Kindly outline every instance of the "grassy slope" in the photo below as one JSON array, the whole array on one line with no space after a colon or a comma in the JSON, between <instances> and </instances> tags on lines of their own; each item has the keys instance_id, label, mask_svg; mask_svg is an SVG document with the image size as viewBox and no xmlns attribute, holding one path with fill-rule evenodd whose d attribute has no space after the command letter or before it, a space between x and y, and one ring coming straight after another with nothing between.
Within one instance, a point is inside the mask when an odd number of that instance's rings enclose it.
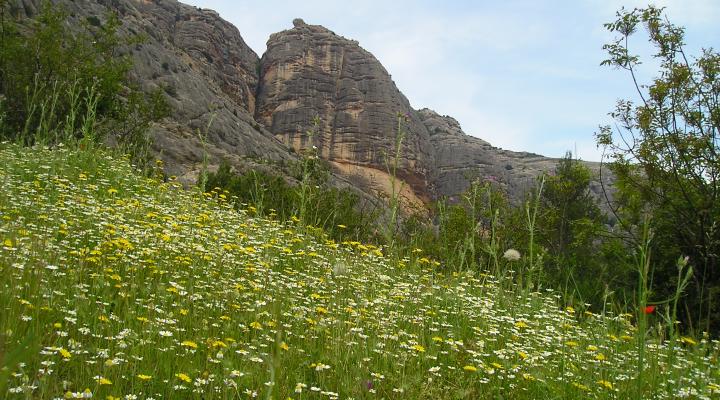
<instances>
[{"instance_id":1,"label":"grassy slope","mask_svg":"<svg viewBox=\"0 0 720 400\"><path fill-rule=\"evenodd\" d=\"M29 149L4 144L0 146L0 330L4 368L0 373L0 397L17 398L85 397L91 391L94 398L249 398L484 398L675 398L687 393L699 398L719 397L718 342L704 340L646 345L643 377L638 380L637 341L629 316L576 315L576 311L559 307L553 292L517 294L506 284L486 275L439 276L423 263L410 259L394 265L377 249L357 243L334 244L297 226L256 218L234 211L224 201L137 176L127 162L99 152Z\"/></svg>"}]
</instances>

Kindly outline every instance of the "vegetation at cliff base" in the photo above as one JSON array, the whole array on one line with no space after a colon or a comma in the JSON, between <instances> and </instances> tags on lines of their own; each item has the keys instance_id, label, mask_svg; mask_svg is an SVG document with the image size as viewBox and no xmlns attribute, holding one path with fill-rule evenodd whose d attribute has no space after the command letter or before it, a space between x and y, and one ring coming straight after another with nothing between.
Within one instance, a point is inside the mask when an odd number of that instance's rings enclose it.
<instances>
[{"instance_id":1,"label":"vegetation at cliff base","mask_svg":"<svg viewBox=\"0 0 720 400\"><path fill-rule=\"evenodd\" d=\"M670 23L659 8L649 7L644 9L621 10L616 21L605 25L607 29L617 35L616 41L605 46L609 58L602 63L627 72L637 92L639 101L620 100L611 115L616 121L615 129L604 125L597 134L598 143L604 147L612 162L610 168L617 178L618 201L615 205L620 222L630 241L637 244L641 236L639 228L646 218L653 237L651 245L658 298L670 296L682 279L677 276L674 259L687 256L695 269L684 297L681 318L686 328L718 333L720 329L720 269L720 102L720 55L712 49L704 49L700 55L692 56L686 53L683 28ZM653 58L661 65L657 75L646 85L636 71L641 59L628 45L630 37L635 37L643 27L654 50Z\"/></svg>"}]
</instances>

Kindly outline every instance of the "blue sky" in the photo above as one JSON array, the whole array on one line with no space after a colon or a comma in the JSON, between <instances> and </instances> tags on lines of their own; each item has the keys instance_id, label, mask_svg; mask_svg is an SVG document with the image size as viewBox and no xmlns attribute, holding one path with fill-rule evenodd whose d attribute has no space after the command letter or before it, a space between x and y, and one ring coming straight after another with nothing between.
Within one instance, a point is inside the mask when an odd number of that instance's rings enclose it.
<instances>
[{"instance_id":1,"label":"blue sky","mask_svg":"<svg viewBox=\"0 0 720 400\"><path fill-rule=\"evenodd\" d=\"M375 0L351 2L311 0L294 1L180 0L186 3L218 11L222 17L237 26L246 42L260 55L265 51L267 39L271 33L291 28L293 18L301 17L308 23L322 25L344 37L357 40L384 65L397 85L416 109L427 107L458 120L466 133L483 139L498 147L559 157L569 150L585 160L598 161L602 152L595 146L593 134L599 125L610 123L608 114L619 98L632 98L631 79L624 72L599 65L605 56L601 46L613 38L601 25L613 20L616 11L622 6L629 8L643 6L648 2L629 0L576 0L432 1ZM666 8L666 14L671 21L686 28L688 48L691 54L699 54L700 47L720 49L720 0L657 0L652 3ZM646 80L654 76L653 62L648 58L641 72ZM635 42L641 54L648 54L645 39L638 36Z\"/></svg>"}]
</instances>

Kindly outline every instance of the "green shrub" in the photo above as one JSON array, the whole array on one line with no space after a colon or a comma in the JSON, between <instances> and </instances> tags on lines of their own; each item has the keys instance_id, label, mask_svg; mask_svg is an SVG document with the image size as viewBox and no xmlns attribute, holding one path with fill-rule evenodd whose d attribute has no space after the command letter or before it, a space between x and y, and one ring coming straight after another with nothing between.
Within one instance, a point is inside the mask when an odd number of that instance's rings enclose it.
<instances>
[{"instance_id":1,"label":"green shrub","mask_svg":"<svg viewBox=\"0 0 720 400\"><path fill-rule=\"evenodd\" d=\"M356 193L346 190L330 187L327 183L328 171L319 165L312 167L313 171L306 186L303 200L303 185L291 185L284 177L255 170L251 170L244 173L234 173L228 163L223 162L216 173L209 173L206 184L208 191L226 195L233 199L238 207L247 208L254 213L275 218L284 221L301 221L300 213L304 206L302 221L305 225L321 228L331 237L337 240L353 240L376 243L378 239L374 233L375 222L378 212L370 205L362 202Z\"/></svg>"},{"instance_id":2,"label":"green shrub","mask_svg":"<svg viewBox=\"0 0 720 400\"><path fill-rule=\"evenodd\" d=\"M626 71L629 84L637 91L636 100L620 100L611 115L617 124L602 127L597 134L598 144L604 147L612 162L610 168L617 178L619 220L637 247L644 223L649 220L652 237L651 248L656 292L651 300L660 302L674 295L677 284L677 258L688 256L695 273L682 301L680 320L684 328L702 330L717 334L720 330L720 302L716 299L720 289L720 144L720 105L717 100L720 96L720 53L709 47L696 56L687 53L684 28L673 24L667 19L662 8L648 6L647 8L621 9L617 14L617 20L604 25L616 38L604 46L608 57L602 64ZM658 71L650 82L641 82L636 72L640 59L631 46L643 31L647 33Z\"/></svg>"}]
</instances>

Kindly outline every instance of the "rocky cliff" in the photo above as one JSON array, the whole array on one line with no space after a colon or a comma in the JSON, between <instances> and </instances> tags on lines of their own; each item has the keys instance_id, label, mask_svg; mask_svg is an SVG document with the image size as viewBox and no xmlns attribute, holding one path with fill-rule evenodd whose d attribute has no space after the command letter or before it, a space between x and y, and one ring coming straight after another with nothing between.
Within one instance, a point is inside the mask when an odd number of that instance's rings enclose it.
<instances>
[{"instance_id":1,"label":"rocky cliff","mask_svg":"<svg viewBox=\"0 0 720 400\"><path fill-rule=\"evenodd\" d=\"M321 26L306 24L302 19L295 19L292 29L273 34L267 42L268 48L261 61L261 71L255 118L286 144L297 150L317 146L322 157L330 161L337 171L364 186L388 194L387 160L393 155L399 123L404 137L400 160L400 177L412 191L403 194L408 200L421 201L444 196L453 196L465 190L472 179L495 179L504 184L510 193L518 194L535 183L534 179L541 171L551 169L557 161L529 153L518 153L501 150L480 139L465 134L456 120L425 109L418 111L412 109L404 95L398 90L388 73L375 57L360 47L357 42L338 35ZM316 128L312 123L316 116L320 122Z\"/></svg>"},{"instance_id":2,"label":"rocky cliff","mask_svg":"<svg viewBox=\"0 0 720 400\"><path fill-rule=\"evenodd\" d=\"M491 179L503 183L512 197L519 197L541 171L552 169L557 161L531 153L511 152L496 148L479 138L465 134L456 120L427 109L414 110L376 58L353 41L338 35L325 28L296 19L292 28L272 35L267 42L267 50L261 59L245 44L238 29L222 19L216 12L185 5L174 0L55 0L68 10L76 21L94 17L103 20L109 11L117 13L122 20L124 33L145 35L147 41L124 50L134 59L133 79L148 90L162 87L172 108L172 115L154 128L155 152L166 161L168 172L190 182L196 177L204 152L208 153L212 165L225 158L241 168L256 166L260 159L280 164L293 161L297 152L316 146L319 155L333 165L336 183L350 184L370 195L380 197L391 195L392 179L388 172L388 163L392 162L399 126L403 136L398 172L406 205L418 207L441 196L455 196L465 190L473 179ZM36 13L41 0L16 0L16 14L29 16Z\"/></svg>"},{"instance_id":3,"label":"rocky cliff","mask_svg":"<svg viewBox=\"0 0 720 400\"><path fill-rule=\"evenodd\" d=\"M244 42L237 28L223 19L214 11L199 9L171 0L150 1L138 0L56 0L69 14L74 23L84 22L89 18L97 18L103 23L109 12L117 13L122 22L122 32L127 35L140 35L146 39L142 43L125 48L122 52L131 56L133 61L132 80L147 90L162 88L171 107L171 117L153 127L154 150L165 162L168 174L178 176L185 182L192 182L197 176L205 151L209 155L212 165L226 158L238 166L248 165L252 167L260 159L276 162L290 161L294 158L283 144L254 121L259 58ZM13 13L22 16L32 16L40 9L41 0L17 0Z\"/></svg>"},{"instance_id":4,"label":"rocky cliff","mask_svg":"<svg viewBox=\"0 0 720 400\"><path fill-rule=\"evenodd\" d=\"M465 134L456 120L448 116L441 116L429 109L423 109L418 112L430 134L430 140L435 151L435 164L436 178L434 182L436 191L439 195L451 197L463 192L474 179L495 181L504 186L508 193L519 194L536 185L536 177L543 171L553 170L557 160L530 153L507 151L494 147L484 140Z\"/></svg>"},{"instance_id":5,"label":"rocky cliff","mask_svg":"<svg viewBox=\"0 0 720 400\"><path fill-rule=\"evenodd\" d=\"M404 136L400 153L399 168L402 179L409 184L415 194L427 199L430 192L428 186L432 178L434 157L426 128L405 97L397 88L387 72L374 56L360 47L357 42L343 38L321 26L307 24L300 19L295 19L293 29L274 34L267 41L267 50L261 61L261 74L255 118L286 144L298 150L315 145L322 157L332 162L342 174L354 170L363 175L375 175L381 180L387 171L387 162L393 158L399 123ZM319 124L314 126L313 121L316 116ZM311 139L308 131L315 132Z\"/></svg>"}]
</instances>

